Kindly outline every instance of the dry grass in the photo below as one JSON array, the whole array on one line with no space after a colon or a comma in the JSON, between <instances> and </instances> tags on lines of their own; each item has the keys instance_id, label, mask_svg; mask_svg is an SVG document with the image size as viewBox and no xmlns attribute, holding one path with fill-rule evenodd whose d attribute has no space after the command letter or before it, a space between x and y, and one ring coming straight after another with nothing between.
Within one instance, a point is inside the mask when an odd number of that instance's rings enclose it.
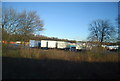
<instances>
[{"instance_id":1,"label":"dry grass","mask_svg":"<svg viewBox=\"0 0 120 81\"><path fill-rule=\"evenodd\" d=\"M94 48L93 50L89 51L72 52L68 51L52 49L46 50L39 49L25 48L14 48L10 46L4 46L2 50L3 54L2 62L3 72L2 70L3 79L116 79L120 76L118 72L119 72L119 68L118 55L120 55L119 52L106 52L105 49L99 48Z\"/></svg>"},{"instance_id":2,"label":"dry grass","mask_svg":"<svg viewBox=\"0 0 120 81\"><path fill-rule=\"evenodd\" d=\"M94 48L93 50L89 51L81 52L83 51L77 52L73 52L61 50L53 49L46 50L31 48L14 48L10 47L10 49L7 45L7 47L3 48L3 56L12 57L28 58L37 59L53 59L64 60L71 61L90 62L116 62L120 61L119 59L118 61L118 58L120 54L120 52L109 52L102 48Z\"/></svg>"}]
</instances>

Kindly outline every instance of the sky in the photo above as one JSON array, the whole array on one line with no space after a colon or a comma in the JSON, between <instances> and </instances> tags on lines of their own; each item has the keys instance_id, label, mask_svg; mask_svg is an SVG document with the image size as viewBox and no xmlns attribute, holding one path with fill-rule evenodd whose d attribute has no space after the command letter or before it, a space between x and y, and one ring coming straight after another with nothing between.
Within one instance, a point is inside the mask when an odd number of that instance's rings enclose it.
<instances>
[{"instance_id":1,"label":"sky","mask_svg":"<svg viewBox=\"0 0 120 81\"><path fill-rule=\"evenodd\" d=\"M30 11L37 11L37 13L43 21L44 23L44 27L45 29L42 33L41 31L41 35L44 35L50 37L55 37L64 39L75 40L79 41L80 40L86 40L86 39L90 32L89 32L88 28L90 23L95 20L98 19L109 19L115 26L116 22L115 19L117 18L118 14L118 7L117 2L4 2L3 1L2 6L4 10L4 7L11 7L19 11L27 10Z\"/></svg>"}]
</instances>

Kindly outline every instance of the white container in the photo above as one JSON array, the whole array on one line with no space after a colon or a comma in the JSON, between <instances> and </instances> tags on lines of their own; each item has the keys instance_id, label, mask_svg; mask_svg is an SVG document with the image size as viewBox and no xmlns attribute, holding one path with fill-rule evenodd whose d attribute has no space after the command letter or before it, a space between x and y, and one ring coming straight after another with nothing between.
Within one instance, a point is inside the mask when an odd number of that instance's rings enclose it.
<instances>
[{"instance_id":1,"label":"white container","mask_svg":"<svg viewBox=\"0 0 120 81\"><path fill-rule=\"evenodd\" d=\"M57 48L57 41L54 41L48 40L48 48Z\"/></svg>"},{"instance_id":2,"label":"white container","mask_svg":"<svg viewBox=\"0 0 120 81\"><path fill-rule=\"evenodd\" d=\"M21 44L21 41L16 41L16 44Z\"/></svg>"},{"instance_id":3,"label":"white container","mask_svg":"<svg viewBox=\"0 0 120 81\"><path fill-rule=\"evenodd\" d=\"M57 48L59 49L63 49L67 48L68 44L68 42L61 41L57 41Z\"/></svg>"},{"instance_id":4,"label":"white container","mask_svg":"<svg viewBox=\"0 0 120 81\"><path fill-rule=\"evenodd\" d=\"M41 40L41 47L43 48L47 48L48 46L48 40Z\"/></svg>"},{"instance_id":5,"label":"white container","mask_svg":"<svg viewBox=\"0 0 120 81\"><path fill-rule=\"evenodd\" d=\"M118 50L119 48L119 46L117 45L115 46L109 45L106 47L110 50Z\"/></svg>"},{"instance_id":6,"label":"white container","mask_svg":"<svg viewBox=\"0 0 120 81\"><path fill-rule=\"evenodd\" d=\"M108 46L106 45L101 45L101 47L106 48Z\"/></svg>"},{"instance_id":7,"label":"white container","mask_svg":"<svg viewBox=\"0 0 120 81\"><path fill-rule=\"evenodd\" d=\"M76 48L77 50L81 50L82 49L82 45L80 44L76 44Z\"/></svg>"}]
</instances>

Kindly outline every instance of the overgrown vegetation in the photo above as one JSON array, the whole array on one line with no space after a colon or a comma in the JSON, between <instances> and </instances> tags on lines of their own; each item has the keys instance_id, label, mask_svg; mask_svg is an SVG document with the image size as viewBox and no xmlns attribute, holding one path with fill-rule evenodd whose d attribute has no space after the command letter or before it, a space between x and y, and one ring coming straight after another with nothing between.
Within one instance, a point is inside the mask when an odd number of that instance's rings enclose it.
<instances>
[{"instance_id":1,"label":"overgrown vegetation","mask_svg":"<svg viewBox=\"0 0 120 81\"><path fill-rule=\"evenodd\" d=\"M2 51L3 57L9 57L24 58L39 59L52 59L65 60L70 61L74 61L78 62L76 61L84 62L82 61L87 62L116 62L120 61L118 58L120 54L120 52L116 51L117 52L111 52L107 51L104 49L99 47L95 48L94 48L90 51L85 51L73 52L61 50L56 49L52 49L46 50L35 48L26 48L14 47L6 45L3 44L3 53Z\"/></svg>"}]
</instances>

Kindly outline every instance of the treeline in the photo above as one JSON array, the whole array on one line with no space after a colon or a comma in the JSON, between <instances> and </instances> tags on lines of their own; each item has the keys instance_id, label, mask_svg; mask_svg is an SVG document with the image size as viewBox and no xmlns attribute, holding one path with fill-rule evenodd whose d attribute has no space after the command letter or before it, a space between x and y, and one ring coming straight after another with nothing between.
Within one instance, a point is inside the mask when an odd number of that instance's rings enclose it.
<instances>
[{"instance_id":1,"label":"treeline","mask_svg":"<svg viewBox=\"0 0 120 81\"><path fill-rule=\"evenodd\" d=\"M36 35L32 34L32 36L31 34L29 38L28 36L24 42L28 42L30 40L51 40L60 41L64 41L74 43L76 43L76 40L71 40L65 39L61 39L54 37L49 37L41 35ZM5 40L9 42L10 41L22 41L21 38L25 35L19 35L15 34L11 35L9 34L6 36L4 36L4 33L2 37L3 39L1 40L8 39L10 40L8 41L9 40ZM7 38L3 38L5 37L9 37Z\"/></svg>"},{"instance_id":2,"label":"treeline","mask_svg":"<svg viewBox=\"0 0 120 81\"><path fill-rule=\"evenodd\" d=\"M63 41L75 43L77 41L75 40L61 39L54 37L48 37L40 35L42 30L44 30L43 25L44 27L43 21L37 13L36 11L27 11L25 10L20 12L16 12L18 11L12 8L4 8L4 10L2 10L2 27L0 28L2 31L2 40L10 42L8 41L19 41L28 42L30 39L35 40L50 40ZM97 44L101 43L102 44L110 44L109 41L113 40L117 40L117 35L118 34L119 37L119 34L116 29L115 26L112 25L109 20L108 20L99 19L94 21L89 25L89 29L90 33L88 37L89 43ZM119 41L116 43L114 44L119 44L120 46L120 42ZM118 22L119 22L120 18L119 17L117 22ZM116 23L118 24L120 23L118 23ZM118 37L118 39L120 38ZM81 42L83 42L82 40Z\"/></svg>"},{"instance_id":3,"label":"treeline","mask_svg":"<svg viewBox=\"0 0 120 81\"><path fill-rule=\"evenodd\" d=\"M40 18L35 11L27 11L25 10L20 12L16 12L18 11L12 8L4 8L4 10L2 12L2 29L1 27L2 33L2 40L10 41L14 40L12 41L18 40L23 41L27 41L31 36L32 35L37 33L38 34L44 29L43 26L43 22Z\"/></svg>"},{"instance_id":4,"label":"treeline","mask_svg":"<svg viewBox=\"0 0 120 81\"><path fill-rule=\"evenodd\" d=\"M37 14L36 11L27 11L25 10L20 12L16 12L18 11L12 8L4 8L4 10L2 12L2 28L0 28L2 31L2 40L10 42L8 41L19 41L28 42L30 39L35 40L53 40L60 41L73 42L77 42L74 40L61 39L54 37L48 37L40 35L41 31L45 30L44 29L43 26L44 26L43 22Z\"/></svg>"}]
</instances>

